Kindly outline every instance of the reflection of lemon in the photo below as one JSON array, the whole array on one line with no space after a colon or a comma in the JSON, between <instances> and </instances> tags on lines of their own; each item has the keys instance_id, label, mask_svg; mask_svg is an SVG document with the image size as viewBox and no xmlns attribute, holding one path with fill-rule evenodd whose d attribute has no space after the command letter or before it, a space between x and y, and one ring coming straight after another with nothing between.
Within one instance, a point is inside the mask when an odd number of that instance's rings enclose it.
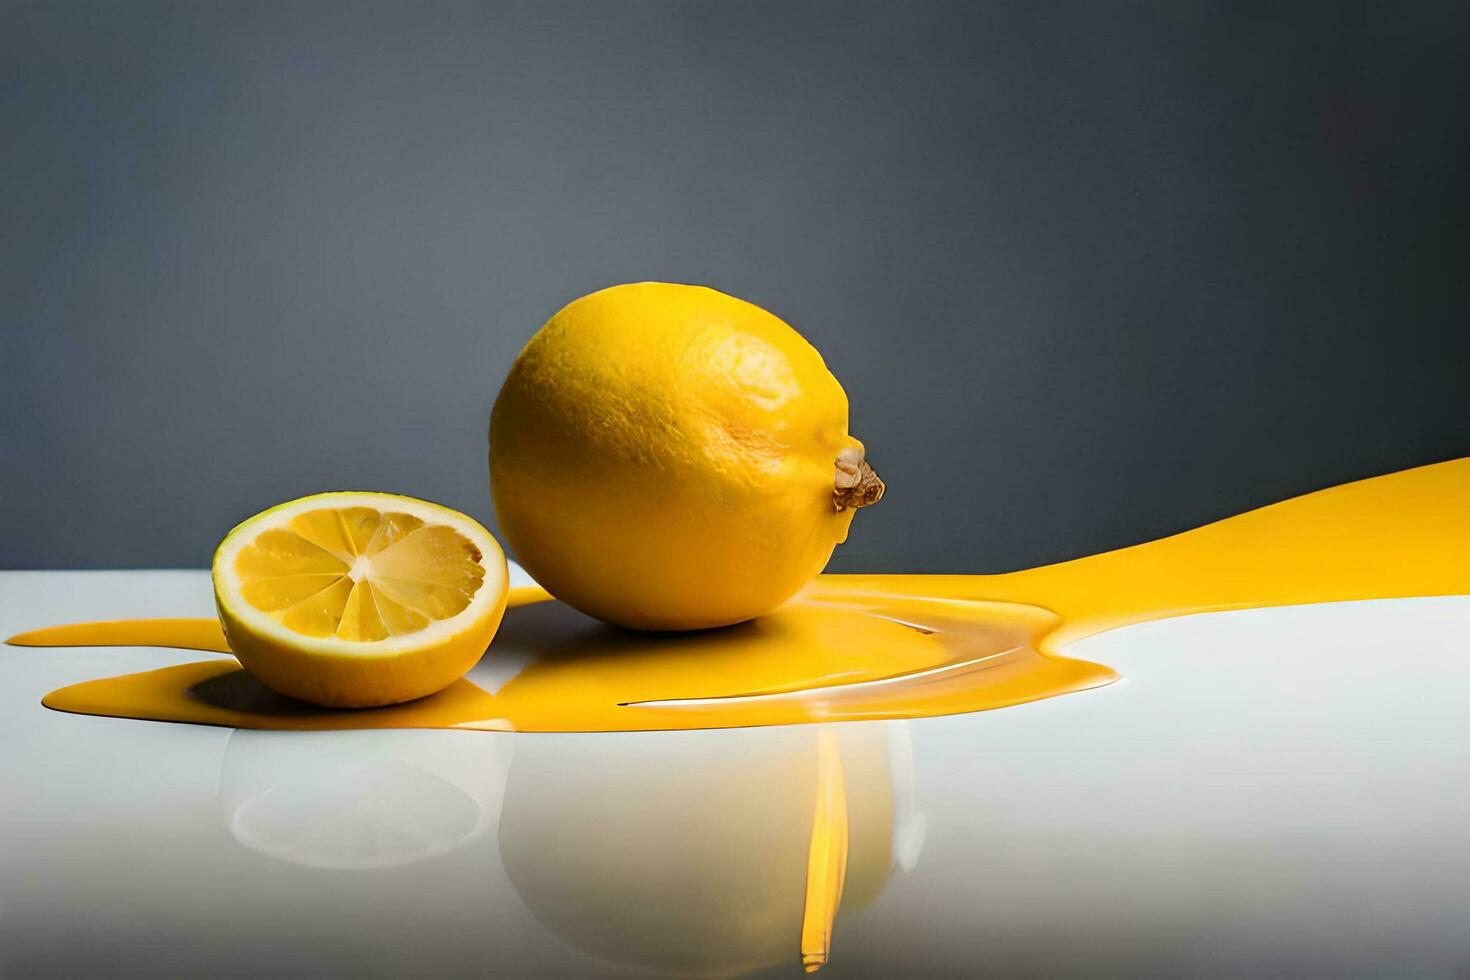
<instances>
[{"instance_id":1,"label":"reflection of lemon","mask_svg":"<svg viewBox=\"0 0 1470 980\"><path fill-rule=\"evenodd\" d=\"M877 500L883 487L865 461L862 444L847 434L848 399L816 350L780 319L756 306L704 287L643 283L612 287L579 299L556 314L522 350L495 405L490 432L491 481L499 524L525 568L557 598L607 621L642 629L688 629L723 625L752 618L784 601L820 570L847 533L854 509Z\"/></svg>"},{"instance_id":2,"label":"reflection of lemon","mask_svg":"<svg viewBox=\"0 0 1470 980\"><path fill-rule=\"evenodd\" d=\"M641 975L734 976L771 965L802 962L803 926L813 896L808 877L823 770L819 746L825 730L814 725L755 729L605 736L536 735L518 741L499 827L500 850L506 872L521 898L542 924L582 951ZM839 747L844 790L833 803L846 823L847 859L840 906L848 915L876 900L895 868L911 864L913 847L896 854L893 844L913 838L912 761L901 724L842 724L826 730Z\"/></svg>"},{"instance_id":3,"label":"reflection of lemon","mask_svg":"<svg viewBox=\"0 0 1470 980\"><path fill-rule=\"evenodd\" d=\"M280 693L322 705L356 707L398 703L436 692L460 677L479 659L499 625L506 604L508 577L504 555L490 534L474 520L440 505L397 495L361 492L338 492L310 496L283 504L243 522L228 534L215 553L213 576L219 616L231 649L252 674Z\"/></svg>"},{"instance_id":4,"label":"reflection of lemon","mask_svg":"<svg viewBox=\"0 0 1470 980\"><path fill-rule=\"evenodd\" d=\"M220 800L227 829L239 843L261 854L302 866L332 869L382 868L416 863L463 847L497 822L514 744L510 736L487 732L411 731L280 732L237 730L229 737L220 769Z\"/></svg>"}]
</instances>

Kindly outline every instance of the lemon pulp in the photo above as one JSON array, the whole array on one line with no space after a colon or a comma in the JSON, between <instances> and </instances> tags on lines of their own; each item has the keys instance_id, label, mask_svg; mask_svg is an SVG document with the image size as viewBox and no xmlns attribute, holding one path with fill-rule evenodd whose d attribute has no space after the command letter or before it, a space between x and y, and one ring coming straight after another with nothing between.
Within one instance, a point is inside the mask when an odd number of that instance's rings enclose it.
<instances>
[{"instance_id":1,"label":"lemon pulp","mask_svg":"<svg viewBox=\"0 0 1470 980\"><path fill-rule=\"evenodd\" d=\"M373 641L420 632L432 622L452 618L466 609L484 580L483 555L473 542L446 525L430 525L414 515L356 507L314 509L294 516L285 528L266 530L240 551L234 563L242 597L253 607L267 613L294 632L313 637L331 637L354 642Z\"/></svg>"}]
</instances>

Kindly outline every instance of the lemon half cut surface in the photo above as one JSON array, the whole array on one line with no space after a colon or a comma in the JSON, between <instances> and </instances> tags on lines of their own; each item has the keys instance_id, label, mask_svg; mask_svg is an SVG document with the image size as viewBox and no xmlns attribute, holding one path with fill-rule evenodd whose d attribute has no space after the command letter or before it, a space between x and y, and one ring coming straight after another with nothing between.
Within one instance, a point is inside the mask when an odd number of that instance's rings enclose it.
<instances>
[{"instance_id":1,"label":"lemon half cut surface","mask_svg":"<svg viewBox=\"0 0 1470 980\"><path fill-rule=\"evenodd\" d=\"M473 519L438 504L394 494L353 491L316 494L282 504L240 523L220 543L213 562L214 591L221 623L230 647L245 668L273 690L304 701L335 707L369 707L403 702L431 694L451 684L477 662L497 630L507 604L508 574L504 553L489 532Z\"/></svg>"}]
</instances>

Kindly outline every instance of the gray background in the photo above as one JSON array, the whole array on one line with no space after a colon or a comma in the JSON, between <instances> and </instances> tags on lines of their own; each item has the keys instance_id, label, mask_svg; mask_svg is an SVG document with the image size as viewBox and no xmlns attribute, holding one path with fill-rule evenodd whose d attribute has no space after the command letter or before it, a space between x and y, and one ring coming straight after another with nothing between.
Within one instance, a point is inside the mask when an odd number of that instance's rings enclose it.
<instances>
[{"instance_id":1,"label":"gray background","mask_svg":"<svg viewBox=\"0 0 1470 980\"><path fill-rule=\"evenodd\" d=\"M771 308L814 341L851 396L853 428L890 484L890 499L861 515L835 569L993 571L1056 560L1160 536L1300 492L1470 452L1470 306L1467 302L1470 24L1464 4L1249 4L577 3L0 4L0 450L0 567L201 566L232 522L286 498L333 487L395 490L435 499L490 521L483 435L492 398L520 344L563 302L610 283L651 278L706 283Z\"/></svg>"}]
</instances>

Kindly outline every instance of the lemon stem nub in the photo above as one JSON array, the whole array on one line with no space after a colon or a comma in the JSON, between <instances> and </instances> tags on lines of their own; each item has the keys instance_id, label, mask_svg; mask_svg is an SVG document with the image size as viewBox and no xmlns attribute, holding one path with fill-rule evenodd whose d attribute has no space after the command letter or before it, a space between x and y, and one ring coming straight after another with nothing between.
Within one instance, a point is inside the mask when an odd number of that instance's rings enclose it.
<instances>
[{"instance_id":1,"label":"lemon stem nub","mask_svg":"<svg viewBox=\"0 0 1470 980\"><path fill-rule=\"evenodd\" d=\"M865 458L862 450L849 448L842 451L838 456L835 464L836 472L833 499L836 510L840 512L849 508L856 509L868 506L878 502L885 492L885 485Z\"/></svg>"}]
</instances>

